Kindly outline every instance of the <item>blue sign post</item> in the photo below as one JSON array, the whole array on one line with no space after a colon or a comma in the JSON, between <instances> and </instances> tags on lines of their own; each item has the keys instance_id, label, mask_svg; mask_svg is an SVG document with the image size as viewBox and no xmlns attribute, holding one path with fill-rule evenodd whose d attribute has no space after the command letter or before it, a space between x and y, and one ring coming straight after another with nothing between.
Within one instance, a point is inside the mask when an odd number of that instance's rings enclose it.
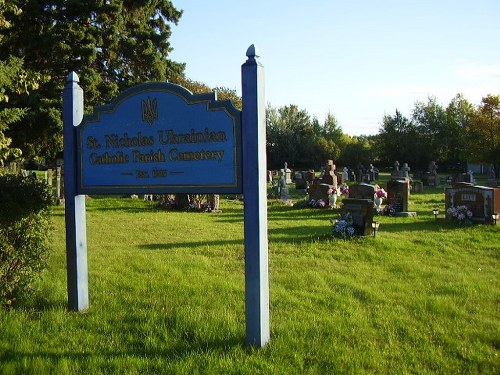
<instances>
[{"instance_id":1,"label":"blue sign post","mask_svg":"<svg viewBox=\"0 0 500 375\"><path fill-rule=\"evenodd\" d=\"M263 68L256 60L257 56L253 44L247 51L248 59L242 66L243 111L238 111L229 100L218 101L214 93L194 95L181 86L165 83L146 83L128 89L106 106L97 107L92 115L83 117L83 91L78 84L78 76L73 72L69 74L63 94L65 191L66 206L66 235L68 286L68 307L72 310L83 311L89 307L85 211L85 194L182 193L195 194L243 193L245 202L244 210L245 230L245 276L247 344L260 347L269 342L269 309L266 174L264 80Z\"/></svg>"},{"instance_id":2,"label":"blue sign post","mask_svg":"<svg viewBox=\"0 0 500 375\"><path fill-rule=\"evenodd\" d=\"M270 340L269 315L268 247L267 213L266 168L266 131L264 85L264 70L262 66L257 60L258 56L253 44L247 51L247 61L242 65L243 133L243 169L244 173L243 184L244 206L245 270L246 315L246 327L247 343L260 347L266 344Z\"/></svg>"}]
</instances>

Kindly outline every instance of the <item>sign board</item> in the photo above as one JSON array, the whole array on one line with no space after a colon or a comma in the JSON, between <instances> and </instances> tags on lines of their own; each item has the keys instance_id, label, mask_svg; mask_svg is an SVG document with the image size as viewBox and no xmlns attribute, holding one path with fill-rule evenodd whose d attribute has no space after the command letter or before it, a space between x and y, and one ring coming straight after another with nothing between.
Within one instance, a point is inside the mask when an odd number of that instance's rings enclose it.
<instances>
[{"instance_id":1,"label":"sign board","mask_svg":"<svg viewBox=\"0 0 500 375\"><path fill-rule=\"evenodd\" d=\"M98 107L92 115L85 116L77 131L78 166L77 187L79 194L168 193L241 193L241 112L235 108L230 101L217 101L214 93L195 95L180 86L168 83L146 83L132 88L124 92L109 105Z\"/></svg>"},{"instance_id":2,"label":"sign board","mask_svg":"<svg viewBox=\"0 0 500 375\"><path fill-rule=\"evenodd\" d=\"M69 73L63 93L64 178L68 298L68 309L82 311L89 307L85 194L170 193L204 194L243 193L245 201L251 203L244 206L245 290L246 333L248 345L262 347L270 341L266 169L266 131L264 85L264 72L253 44L246 52L247 60L241 67L243 111L239 111L228 101L217 101L214 93L194 95L182 87L166 83L149 83L135 86L116 98L111 104L97 108L94 114L83 118L83 90L79 85L79 78L75 72Z\"/></svg>"}]
</instances>

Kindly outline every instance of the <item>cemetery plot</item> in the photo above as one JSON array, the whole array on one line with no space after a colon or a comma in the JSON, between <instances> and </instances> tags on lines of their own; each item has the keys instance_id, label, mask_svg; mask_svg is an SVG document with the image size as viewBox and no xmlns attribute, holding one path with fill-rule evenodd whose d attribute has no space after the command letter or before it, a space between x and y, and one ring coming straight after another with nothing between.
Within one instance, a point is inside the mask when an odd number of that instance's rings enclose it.
<instances>
[{"instance_id":1,"label":"cemetery plot","mask_svg":"<svg viewBox=\"0 0 500 375\"><path fill-rule=\"evenodd\" d=\"M353 226L356 232L356 234L364 236L372 235L373 232L372 225L374 213L373 200L361 199L346 198L343 200L342 213L343 215L350 214L353 220Z\"/></svg>"},{"instance_id":2,"label":"cemetery plot","mask_svg":"<svg viewBox=\"0 0 500 375\"><path fill-rule=\"evenodd\" d=\"M446 210L452 207L466 206L468 210L472 212L471 220L479 222L492 222L492 214L500 213L500 188L493 188L481 186L477 186L467 183L458 183L450 187L445 189L445 204Z\"/></svg>"}]
</instances>

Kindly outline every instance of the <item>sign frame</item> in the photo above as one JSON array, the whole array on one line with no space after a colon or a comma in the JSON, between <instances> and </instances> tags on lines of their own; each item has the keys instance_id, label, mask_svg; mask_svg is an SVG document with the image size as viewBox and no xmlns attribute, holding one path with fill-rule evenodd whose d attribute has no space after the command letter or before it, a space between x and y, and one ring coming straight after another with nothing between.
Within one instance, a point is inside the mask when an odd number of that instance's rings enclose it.
<instances>
[{"instance_id":1,"label":"sign frame","mask_svg":"<svg viewBox=\"0 0 500 375\"><path fill-rule=\"evenodd\" d=\"M264 93L264 70L258 59L256 48L252 44L246 51L247 61L241 66L242 84L241 139L241 183L244 201L245 294L246 340L247 345L255 347L264 347L270 340L268 249L267 194L266 149L266 105ZM87 190L80 187L78 162L81 150L78 149L77 130L83 120L83 91L79 84L79 78L74 71L67 76L63 99L64 178L67 270L68 310L83 311L89 309L85 194ZM226 101L217 102L212 94L208 96L193 96L196 100L207 101L209 108L220 108L232 112ZM157 192L175 191L170 188L148 186L145 190L151 192L158 188ZM96 194L104 194L109 192L109 186L92 190ZM190 187L183 187L175 192L193 192ZM181 95L189 93L186 89L177 89ZM140 187L134 186L132 190L137 193ZM129 187L125 187L122 192L129 191ZM197 187L195 191L199 192L203 187ZM114 194L119 194L117 190L112 190ZM216 192L207 188L207 192Z\"/></svg>"},{"instance_id":2,"label":"sign frame","mask_svg":"<svg viewBox=\"0 0 500 375\"><path fill-rule=\"evenodd\" d=\"M165 82L151 82L134 86L124 91L109 104L95 107L92 114L84 116L76 135L78 157L77 168L77 194L173 194L177 193L200 194L242 194L241 127L241 112L228 100L217 100L215 92L199 94L193 94L182 86ZM225 144L223 150L217 151L231 160L232 172L228 172L227 163L222 164L218 161L192 161L172 163L168 158L176 148L169 148L164 144L169 141L166 136L160 140L156 132L163 133L160 127L170 119L152 121L161 109L173 105L183 107L185 115L177 120L176 129L187 132L197 127L197 131L209 131L207 127L198 123L211 120L210 116L217 115L219 122L224 121ZM137 134L148 143L145 147L139 146L110 147L107 140L110 125L118 135L114 134L115 140L121 135L129 136L127 130L139 133L131 133L131 139L138 139L132 135ZM164 161L136 163L132 163L133 153L148 156L139 152L143 150L160 154ZM108 155L119 155L122 159L113 164L113 160L96 165L89 161L92 155L103 155L103 151L108 160L112 157ZM152 107L156 110L143 113L137 105L139 100L147 95L149 106L145 104L146 100L142 100L143 110ZM140 117L142 113L143 122L149 122L149 127L142 127L129 118L135 116ZM212 181L196 180L204 177L196 169L199 164L203 164L202 168L207 168L206 178ZM191 177L191 183L183 183L186 171ZM130 113L130 107L135 105L137 113ZM200 152L188 152L194 157L199 156ZM120 177L126 179L128 183L119 183ZM172 177L178 182L168 182ZM197 112L192 115L196 106ZM210 156L215 154L206 152Z\"/></svg>"}]
</instances>

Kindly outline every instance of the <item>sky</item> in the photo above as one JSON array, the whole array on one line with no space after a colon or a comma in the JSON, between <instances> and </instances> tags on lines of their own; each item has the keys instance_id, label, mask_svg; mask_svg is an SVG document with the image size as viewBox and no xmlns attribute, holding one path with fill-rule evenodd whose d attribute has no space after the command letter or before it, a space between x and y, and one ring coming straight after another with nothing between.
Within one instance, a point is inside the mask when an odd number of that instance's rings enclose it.
<instances>
[{"instance_id":1,"label":"sky","mask_svg":"<svg viewBox=\"0 0 500 375\"><path fill-rule=\"evenodd\" d=\"M426 102L430 96L445 108L459 92L474 105L480 104L482 98L489 94L500 95L500 0L358 0L348 1L326 0L256 0L250 1L228 0L196 1L190 0L173 0L174 7L184 10L178 25L173 26L170 41L174 50L169 57L175 61L186 63L185 76L213 87L225 87L236 90L241 96L241 66L246 60L246 50L252 43L260 54L259 61L264 67L266 102L276 109L293 103L323 123L328 112L335 116L344 133L351 135L369 135L378 133L385 115L394 115L396 109L409 118L416 102Z\"/></svg>"}]
</instances>

